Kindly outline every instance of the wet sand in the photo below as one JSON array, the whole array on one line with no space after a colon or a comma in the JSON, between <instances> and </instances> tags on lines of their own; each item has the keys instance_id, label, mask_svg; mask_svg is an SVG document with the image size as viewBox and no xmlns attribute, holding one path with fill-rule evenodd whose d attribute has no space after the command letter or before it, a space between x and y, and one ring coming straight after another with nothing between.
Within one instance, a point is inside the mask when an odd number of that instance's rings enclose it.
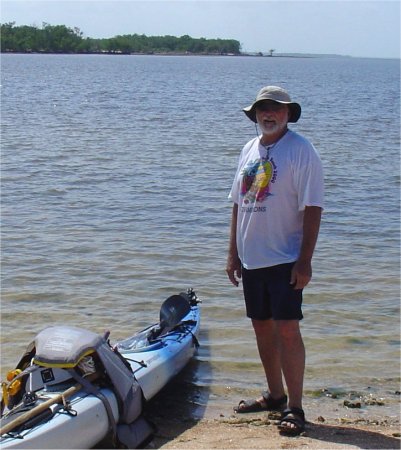
<instances>
[{"instance_id":1,"label":"wet sand","mask_svg":"<svg viewBox=\"0 0 401 450\"><path fill-rule=\"evenodd\" d=\"M305 397L304 407L307 417L306 431L301 436L291 437L281 435L277 427L279 414L266 412L247 414L234 414L231 403L238 398L229 398L227 402L213 409L206 406L201 409L201 416L196 417L199 412L199 404L177 395L178 385L164 391L148 404L146 415L156 426L155 435L146 448L151 449L291 449L299 448L324 449L346 448L351 449L401 449L399 414L385 415L389 410L384 407L368 407L363 411L342 406L342 402L331 399L318 399Z\"/></svg>"},{"instance_id":2,"label":"wet sand","mask_svg":"<svg viewBox=\"0 0 401 450\"><path fill-rule=\"evenodd\" d=\"M157 423L158 430L153 440L146 448L177 449L273 449L300 448L323 449L351 448L374 449L400 449L399 432L399 427L394 424L384 424L380 425L353 423L322 423L318 421L309 421L306 430L301 436L295 437L281 436L274 422L263 415L259 417L236 418L224 419L203 419L196 421L177 420L165 418Z\"/></svg>"},{"instance_id":3,"label":"wet sand","mask_svg":"<svg viewBox=\"0 0 401 450\"><path fill-rule=\"evenodd\" d=\"M361 399L362 406L347 407L348 400L326 396L318 397L309 395L304 396L304 408L307 420L305 433L296 437L282 436L277 426L280 413L264 412L245 414L234 414L233 407L238 400L237 393L230 392L226 397L207 401L191 385L184 382L179 377L168 385L145 406L144 415L155 427L155 432L150 442L144 443L141 448L152 449L372 449L401 449L399 395L398 391L377 402ZM97 448L110 448L107 442L102 442Z\"/></svg>"}]
</instances>

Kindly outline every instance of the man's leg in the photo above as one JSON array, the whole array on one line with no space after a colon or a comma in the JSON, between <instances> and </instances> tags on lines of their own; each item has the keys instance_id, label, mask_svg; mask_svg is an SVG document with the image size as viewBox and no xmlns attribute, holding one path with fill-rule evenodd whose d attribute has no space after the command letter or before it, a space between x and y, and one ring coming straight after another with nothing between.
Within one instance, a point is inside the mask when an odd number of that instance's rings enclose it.
<instances>
[{"instance_id":1,"label":"man's leg","mask_svg":"<svg viewBox=\"0 0 401 450\"><path fill-rule=\"evenodd\" d=\"M305 349L299 327L299 320L282 320L277 322L277 327L280 343L281 365L288 392L288 405L289 409L296 408L302 409L303 383L305 367ZM300 419L299 412L288 416L288 420L282 419L280 425L282 430L296 430L300 425L303 429L304 425L300 421L297 426L290 418ZM302 421L305 419L302 416Z\"/></svg>"},{"instance_id":2,"label":"man's leg","mask_svg":"<svg viewBox=\"0 0 401 450\"><path fill-rule=\"evenodd\" d=\"M252 322L254 329L259 353L266 376L268 387L272 398L278 399L284 396L284 389L282 377L281 358L276 323L272 319L266 320L257 320L253 319ZM262 399L258 401L264 401Z\"/></svg>"},{"instance_id":3,"label":"man's leg","mask_svg":"<svg viewBox=\"0 0 401 450\"><path fill-rule=\"evenodd\" d=\"M278 320L276 322L280 345L281 365L288 392L289 402L289 408L293 407L302 408L303 383L305 366L305 350L299 326L299 320Z\"/></svg>"}]
</instances>

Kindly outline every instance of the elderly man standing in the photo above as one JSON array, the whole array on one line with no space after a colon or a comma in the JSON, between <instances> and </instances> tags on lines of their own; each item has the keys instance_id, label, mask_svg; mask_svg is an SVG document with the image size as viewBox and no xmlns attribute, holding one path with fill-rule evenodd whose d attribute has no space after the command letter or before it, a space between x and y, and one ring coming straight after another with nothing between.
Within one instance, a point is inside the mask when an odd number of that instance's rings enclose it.
<instances>
[{"instance_id":1,"label":"elderly man standing","mask_svg":"<svg viewBox=\"0 0 401 450\"><path fill-rule=\"evenodd\" d=\"M268 85L260 90L254 102L243 110L249 119L259 126L260 134L245 145L240 155L238 167L229 197L233 202L229 250L226 270L229 278L236 287L242 279L247 316L251 319L261 360L266 375L268 390L258 399L240 402L234 411L241 413L265 410L283 410L279 427L282 432L294 435L300 434L305 429L305 416L302 404L305 351L299 325L302 318L302 293L312 276L311 262L318 236L323 205L323 174L321 161L314 147L308 140L288 128L288 122L297 122L301 114L301 106L292 100L283 88ZM285 393L284 381L287 389L288 397Z\"/></svg>"}]
</instances>

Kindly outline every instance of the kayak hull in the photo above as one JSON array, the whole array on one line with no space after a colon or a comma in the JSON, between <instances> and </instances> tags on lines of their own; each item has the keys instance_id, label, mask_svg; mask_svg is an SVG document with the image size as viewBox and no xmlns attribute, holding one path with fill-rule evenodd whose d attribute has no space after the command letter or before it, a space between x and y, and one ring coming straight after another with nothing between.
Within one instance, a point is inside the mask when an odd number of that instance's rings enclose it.
<instances>
[{"instance_id":1,"label":"kayak hull","mask_svg":"<svg viewBox=\"0 0 401 450\"><path fill-rule=\"evenodd\" d=\"M20 449L46 449L67 448L71 449L90 448L94 446L108 434L109 430L109 422L106 410L101 400L93 395L87 395L81 391L72 397L70 405L74 415L66 413L57 412L58 407L56 405L50 420L34 427L23 431L14 437L6 437L1 440L1 448ZM108 389L101 389L102 394L105 395L111 406L113 411L113 415L118 419L118 407L116 398L113 392ZM39 393L46 400L60 393L57 391L51 394L43 393Z\"/></svg>"},{"instance_id":2,"label":"kayak hull","mask_svg":"<svg viewBox=\"0 0 401 450\"><path fill-rule=\"evenodd\" d=\"M1 448L29 449L66 448L72 449L79 448L91 448L106 437L112 429L109 417L104 403L99 397L81 390L68 399L68 409L58 402L50 407L49 416L40 423L21 431L8 433L2 436L0 442ZM128 363L133 371L133 382L138 383L142 391L143 398L146 402L153 397L175 376L180 372L194 355L197 347L197 335L199 331L200 319L200 310L198 305L192 305L189 312L177 327L149 343L141 344L141 339L159 325L153 325L129 338L117 343L115 347ZM119 409L117 397L111 388L101 388L100 392L108 400L115 422L119 421ZM50 393L48 388L35 392L42 402L50 399L62 393L66 387L64 382L62 387L52 386ZM134 426L129 433L136 433ZM142 424L136 429L140 430L144 428ZM76 383L71 380L69 387ZM136 420L143 420L141 416ZM2 419L2 428L4 424Z\"/></svg>"},{"instance_id":3,"label":"kayak hull","mask_svg":"<svg viewBox=\"0 0 401 450\"><path fill-rule=\"evenodd\" d=\"M167 334L164 338L162 337L156 347L149 346L149 350L145 348L141 351L130 350L124 347L124 341L116 345L119 352L127 359L142 390L145 400L149 400L161 390L165 385L169 381L180 372L194 355L197 347L197 336L199 331L200 319L200 314L199 307L192 307L188 315L184 318L183 322L189 325L184 325L181 330Z\"/></svg>"}]
</instances>

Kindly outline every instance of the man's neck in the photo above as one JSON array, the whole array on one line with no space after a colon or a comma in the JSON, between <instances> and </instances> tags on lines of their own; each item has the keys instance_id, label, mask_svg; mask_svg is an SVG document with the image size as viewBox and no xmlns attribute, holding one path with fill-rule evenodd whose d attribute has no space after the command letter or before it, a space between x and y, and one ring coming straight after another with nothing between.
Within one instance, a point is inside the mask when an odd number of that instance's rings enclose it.
<instances>
[{"instance_id":1,"label":"man's neck","mask_svg":"<svg viewBox=\"0 0 401 450\"><path fill-rule=\"evenodd\" d=\"M288 129L286 126L285 128L276 134L268 135L263 134L260 140L261 144L265 146L271 145L276 143L277 142L287 133Z\"/></svg>"}]
</instances>

